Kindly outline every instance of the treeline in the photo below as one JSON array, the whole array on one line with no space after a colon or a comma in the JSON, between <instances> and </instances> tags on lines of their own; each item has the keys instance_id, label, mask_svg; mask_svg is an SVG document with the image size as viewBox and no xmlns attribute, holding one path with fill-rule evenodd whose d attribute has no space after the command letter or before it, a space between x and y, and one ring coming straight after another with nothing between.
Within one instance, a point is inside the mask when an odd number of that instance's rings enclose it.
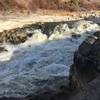
<instances>
[{"instance_id":1,"label":"treeline","mask_svg":"<svg viewBox=\"0 0 100 100\"><path fill-rule=\"evenodd\" d=\"M0 0L0 11L3 10L10 10L8 9L13 10L11 9L15 10L14 9L18 11L21 10L25 9L28 10L33 11L35 8L35 10L38 9L53 10L59 10L74 11L86 10L90 10L99 9L100 11L100 1L99 3L95 2L93 2L90 0Z\"/></svg>"}]
</instances>

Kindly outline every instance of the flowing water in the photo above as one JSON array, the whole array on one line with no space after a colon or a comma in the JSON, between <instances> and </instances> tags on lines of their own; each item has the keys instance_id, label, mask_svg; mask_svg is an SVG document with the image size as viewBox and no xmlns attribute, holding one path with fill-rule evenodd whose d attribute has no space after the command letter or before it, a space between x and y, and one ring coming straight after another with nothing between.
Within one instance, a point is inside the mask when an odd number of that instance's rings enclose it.
<instances>
[{"instance_id":1,"label":"flowing water","mask_svg":"<svg viewBox=\"0 0 100 100\"><path fill-rule=\"evenodd\" d=\"M73 24L70 29L67 24L62 24L55 27L53 32L52 33L48 39L47 34L43 34L41 30L34 30L35 34L31 37L25 42L18 45L14 45L8 44L6 43L1 46L5 47L8 51L9 52L3 51L5 52L0 53L0 97L6 96L9 97L23 97L28 95L32 93L34 94L38 91L42 90L44 88L49 89L55 91L59 91L60 87L66 85L68 85L68 79L70 66L73 62L73 56L74 52L86 37L94 33L95 31L100 30L100 26L92 22L88 21L80 21Z\"/></svg>"}]
</instances>

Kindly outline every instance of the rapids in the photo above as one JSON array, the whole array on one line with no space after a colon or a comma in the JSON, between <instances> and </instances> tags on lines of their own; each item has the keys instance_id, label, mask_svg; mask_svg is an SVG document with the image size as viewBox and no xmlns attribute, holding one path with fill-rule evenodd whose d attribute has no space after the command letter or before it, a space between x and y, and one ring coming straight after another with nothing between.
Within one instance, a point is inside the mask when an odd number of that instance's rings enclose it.
<instances>
[{"instance_id":1,"label":"rapids","mask_svg":"<svg viewBox=\"0 0 100 100\"><path fill-rule=\"evenodd\" d=\"M73 56L74 52L86 37L94 33L95 31L100 30L100 26L90 21L79 21L72 25L71 28L66 24L57 25L52 33L49 37L45 34L43 34L41 30L34 30L34 33L32 37L31 37L25 42L18 45L14 45L6 43L2 44L2 47L6 47L7 51L1 52L0 55L0 97L6 96L9 97L24 97L30 94L34 94L38 91L40 91L44 88L49 89L55 91L59 91L61 86L66 86L68 83L68 79L70 66L73 62Z\"/></svg>"}]
</instances>

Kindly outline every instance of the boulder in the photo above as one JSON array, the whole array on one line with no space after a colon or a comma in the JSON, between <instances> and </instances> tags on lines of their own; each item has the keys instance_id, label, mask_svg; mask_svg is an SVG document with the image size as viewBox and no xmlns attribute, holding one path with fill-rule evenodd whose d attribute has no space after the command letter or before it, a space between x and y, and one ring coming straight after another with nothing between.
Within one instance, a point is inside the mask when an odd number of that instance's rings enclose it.
<instances>
[{"instance_id":1,"label":"boulder","mask_svg":"<svg viewBox=\"0 0 100 100\"><path fill-rule=\"evenodd\" d=\"M81 44L76 52L75 51L74 58L74 62L72 66L71 65L70 74L70 78L69 76L70 82L70 87L73 89L80 89L82 93L83 96L82 99L76 99L79 100L100 100L100 31L97 31L99 32L95 32L92 36L90 36Z\"/></svg>"},{"instance_id":2,"label":"boulder","mask_svg":"<svg viewBox=\"0 0 100 100\"><path fill-rule=\"evenodd\" d=\"M20 28L18 29L6 30L0 33L0 43L6 43L17 44L25 42L27 39L28 37ZM19 30L21 31L18 31Z\"/></svg>"},{"instance_id":3,"label":"boulder","mask_svg":"<svg viewBox=\"0 0 100 100\"><path fill-rule=\"evenodd\" d=\"M0 46L0 53L5 52L9 51L7 50L3 47Z\"/></svg>"}]
</instances>

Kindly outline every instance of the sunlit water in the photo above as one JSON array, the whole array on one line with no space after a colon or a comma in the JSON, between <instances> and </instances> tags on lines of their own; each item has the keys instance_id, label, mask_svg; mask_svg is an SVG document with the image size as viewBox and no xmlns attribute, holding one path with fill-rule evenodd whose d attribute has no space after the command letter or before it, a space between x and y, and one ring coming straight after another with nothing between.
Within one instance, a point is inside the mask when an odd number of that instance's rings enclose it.
<instances>
[{"instance_id":1,"label":"sunlit water","mask_svg":"<svg viewBox=\"0 0 100 100\"><path fill-rule=\"evenodd\" d=\"M35 92L44 88L49 89L56 91L58 91L60 87L60 86L69 84L68 83L68 79L70 66L73 62L73 56L74 52L86 37L92 34L97 30L100 30L100 26L92 22L82 21L79 22L78 21L75 25L71 26L74 28L69 28L67 24L63 24L55 27L54 31L53 32L49 38L47 38L47 36L43 34L42 34L41 30L35 30L34 32L35 34L24 43L23 44L15 45L5 44L1 46L3 46L9 51L0 53L0 97L5 96L9 97L10 96L15 97L26 96L32 93L34 94L37 93ZM75 37L77 38L72 37L73 34L81 37Z\"/></svg>"}]
</instances>

